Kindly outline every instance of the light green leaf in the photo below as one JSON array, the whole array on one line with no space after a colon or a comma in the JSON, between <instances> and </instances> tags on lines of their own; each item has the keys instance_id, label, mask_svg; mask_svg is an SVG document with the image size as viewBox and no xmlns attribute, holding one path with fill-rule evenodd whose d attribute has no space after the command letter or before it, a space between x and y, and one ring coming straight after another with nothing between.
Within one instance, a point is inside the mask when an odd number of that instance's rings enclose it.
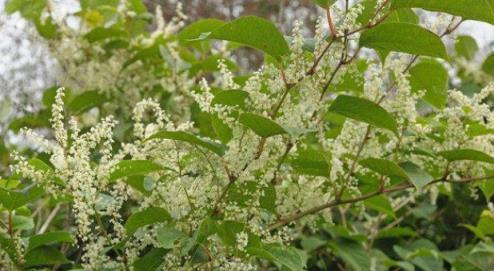
<instances>
[{"instance_id":1,"label":"light green leaf","mask_svg":"<svg viewBox=\"0 0 494 271\"><path fill-rule=\"evenodd\" d=\"M235 246L237 243L237 234L243 231L245 227L245 225L239 222L233 221L225 221L220 224L217 224L217 233L222 242L225 246Z\"/></svg>"},{"instance_id":2,"label":"light green leaf","mask_svg":"<svg viewBox=\"0 0 494 271\"><path fill-rule=\"evenodd\" d=\"M50 232L42 234L34 235L29 238L29 241L27 251L37 248L44 245L48 245L58 243L71 243L75 242L71 235L67 232L61 231L52 231L54 232Z\"/></svg>"},{"instance_id":3,"label":"light green leaf","mask_svg":"<svg viewBox=\"0 0 494 271\"><path fill-rule=\"evenodd\" d=\"M392 0L392 8L420 8L431 11L443 12L462 17L464 19L476 20L494 24L494 0Z\"/></svg>"},{"instance_id":4,"label":"light green leaf","mask_svg":"<svg viewBox=\"0 0 494 271\"><path fill-rule=\"evenodd\" d=\"M289 164L294 170L296 172L303 175L316 176L328 177L330 168L328 164L325 159L325 155L323 151L317 150L299 150L297 156L289 159Z\"/></svg>"},{"instance_id":5,"label":"light green leaf","mask_svg":"<svg viewBox=\"0 0 494 271\"><path fill-rule=\"evenodd\" d=\"M92 108L97 107L101 105L105 102L107 101L106 97L98 92L99 91L86 91L81 94L77 96L69 103L68 108L71 112L72 114L77 115L78 115L87 111Z\"/></svg>"},{"instance_id":6,"label":"light green leaf","mask_svg":"<svg viewBox=\"0 0 494 271\"><path fill-rule=\"evenodd\" d=\"M84 37L87 41L91 43L108 39L120 38L124 38L128 36L130 34L121 28L116 26L106 28L104 27L97 27L91 30L91 31L84 35Z\"/></svg>"},{"instance_id":7,"label":"light green leaf","mask_svg":"<svg viewBox=\"0 0 494 271\"><path fill-rule=\"evenodd\" d=\"M157 240L160 245L160 247L167 249L172 249L176 247L178 242L181 240L187 239L188 237L187 235L171 226L167 225L162 227L157 230Z\"/></svg>"},{"instance_id":8,"label":"light green leaf","mask_svg":"<svg viewBox=\"0 0 494 271\"><path fill-rule=\"evenodd\" d=\"M290 52L288 45L282 34L270 21L254 16L244 16L246 17L241 17L231 22L227 23L211 32L205 37L212 39L226 40L243 44L247 46L255 48L262 51L271 56L278 61L281 61L281 57L288 55Z\"/></svg>"},{"instance_id":9,"label":"light green leaf","mask_svg":"<svg viewBox=\"0 0 494 271\"><path fill-rule=\"evenodd\" d=\"M402 178L407 179L409 178L405 171L401 168L395 163L391 161L384 159L372 158L368 158L361 161L360 162L361 165L374 171L382 175L388 176L391 177L398 177Z\"/></svg>"},{"instance_id":10,"label":"light green leaf","mask_svg":"<svg viewBox=\"0 0 494 271\"><path fill-rule=\"evenodd\" d=\"M375 103L365 99L352 96L343 95L339 95L332 103L329 109L330 112L334 112L349 118L367 123L374 126L392 131L392 132L397 133L398 131L396 122L392 115L388 113L385 109Z\"/></svg>"},{"instance_id":11,"label":"light green leaf","mask_svg":"<svg viewBox=\"0 0 494 271\"><path fill-rule=\"evenodd\" d=\"M494 178L489 178L491 179L484 180L478 183L478 186L484 195L487 202L490 202L490 200L494 194Z\"/></svg>"},{"instance_id":12,"label":"light green leaf","mask_svg":"<svg viewBox=\"0 0 494 271\"><path fill-rule=\"evenodd\" d=\"M417 24L419 23L419 19L417 15L412 9L398 9L393 11L392 11L388 17L385 21L387 23L395 22L398 23L406 23Z\"/></svg>"},{"instance_id":13,"label":"light green leaf","mask_svg":"<svg viewBox=\"0 0 494 271\"><path fill-rule=\"evenodd\" d=\"M430 104L437 108L443 108L446 104L447 100L448 80L448 72L440 63L434 60L424 60L410 69L410 78L409 78L412 90L416 92L424 90L426 91L423 99Z\"/></svg>"},{"instance_id":14,"label":"light green leaf","mask_svg":"<svg viewBox=\"0 0 494 271\"><path fill-rule=\"evenodd\" d=\"M439 37L435 34L421 27L414 24L404 23L385 23L377 26L362 33L360 40L360 46L374 49L382 51L394 51L424 56L436 57L446 59L448 58L445 46Z\"/></svg>"},{"instance_id":15,"label":"light green leaf","mask_svg":"<svg viewBox=\"0 0 494 271\"><path fill-rule=\"evenodd\" d=\"M156 207L149 207L141 211L133 214L129 217L124 226L126 231L128 235L132 235L134 233L140 228L152 224L166 222L171 221L171 217L169 213L165 209Z\"/></svg>"},{"instance_id":16,"label":"light green leaf","mask_svg":"<svg viewBox=\"0 0 494 271\"><path fill-rule=\"evenodd\" d=\"M139 271L152 271L156 270L160 267L164 260L164 257L167 251L166 249L162 248L153 248L142 257L137 259L133 264L134 270Z\"/></svg>"},{"instance_id":17,"label":"light green leaf","mask_svg":"<svg viewBox=\"0 0 494 271\"><path fill-rule=\"evenodd\" d=\"M400 163L400 167L405 171L408 176L410 181L417 189L421 189L422 188L433 180L433 177L419 167L413 163L410 162Z\"/></svg>"},{"instance_id":18,"label":"light green leaf","mask_svg":"<svg viewBox=\"0 0 494 271\"><path fill-rule=\"evenodd\" d=\"M474 58L479 48L475 40L475 39L470 36L465 35L461 35L457 37L455 45L455 49L458 56L463 57L468 60L470 60Z\"/></svg>"},{"instance_id":19,"label":"light green leaf","mask_svg":"<svg viewBox=\"0 0 494 271\"><path fill-rule=\"evenodd\" d=\"M164 131L154 134L145 140L160 139L167 139L186 142L209 150L219 155L220 156L224 155L224 154L227 149L225 145L215 142L205 138L201 138L192 134L186 132L180 131Z\"/></svg>"},{"instance_id":20,"label":"light green leaf","mask_svg":"<svg viewBox=\"0 0 494 271\"><path fill-rule=\"evenodd\" d=\"M352 268L352 270L359 271L370 271L371 262L369 254L364 249L361 245L355 242L348 241L343 239L344 240L330 242L329 245L333 253L342 259L346 264Z\"/></svg>"},{"instance_id":21,"label":"light green leaf","mask_svg":"<svg viewBox=\"0 0 494 271\"><path fill-rule=\"evenodd\" d=\"M162 166L150 161L146 160L124 160L115 165L113 170L110 175L110 181L114 181L121 178L138 175L146 175L153 172L165 169Z\"/></svg>"},{"instance_id":22,"label":"light green leaf","mask_svg":"<svg viewBox=\"0 0 494 271\"><path fill-rule=\"evenodd\" d=\"M263 116L258 115L250 113L244 113L239 116L239 122L252 130L259 136L265 138L273 136L287 133L285 129L278 124L272 120Z\"/></svg>"},{"instance_id":23,"label":"light green leaf","mask_svg":"<svg viewBox=\"0 0 494 271\"><path fill-rule=\"evenodd\" d=\"M452 161L470 160L473 161L484 162L492 164L494 164L494 157L491 156L480 151L475 150L471 149L458 149L456 150L452 150L439 152L438 154L446 159L451 162Z\"/></svg>"}]
</instances>

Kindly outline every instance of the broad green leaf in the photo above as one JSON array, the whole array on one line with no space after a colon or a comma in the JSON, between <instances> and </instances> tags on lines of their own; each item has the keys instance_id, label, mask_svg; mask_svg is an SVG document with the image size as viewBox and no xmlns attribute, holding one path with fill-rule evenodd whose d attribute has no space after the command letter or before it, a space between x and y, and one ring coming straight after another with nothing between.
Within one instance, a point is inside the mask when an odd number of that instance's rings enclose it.
<instances>
[{"instance_id":1,"label":"broad green leaf","mask_svg":"<svg viewBox=\"0 0 494 271\"><path fill-rule=\"evenodd\" d=\"M361 161L360 162L361 165L374 171L382 175L393 177L393 176L402 178L407 179L409 178L405 171L401 168L395 163L391 161L384 159L372 158L368 158Z\"/></svg>"},{"instance_id":2,"label":"broad green leaf","mask_svg":"<svg viewBox=\"0 0 494 271\"><path fill-rule=\"evenodd\" d=\"M267 186L263 188L262 193L262 194L259 199L259 203L260 207L272 213L276 213L276 190L273 184L267 184Z\"/></svg>"},{"instance_id":3,"label":"broad green leaf","mask_svg":"<svg viewBox=\"0 0 494 271\"><path fill-rule=\"evenodd\" d=\"M215 153L220 156L224 155L224 154L227 149L225 145L215 142L205 138L201 138L192 134L186 132L180 131L164 131L154 134L145 140L160 139L167 139L186 142L194 145L200 147L207 149Z\"/></svg>"},{"instance_id":4,"label":"broad green leaf","mask_svg":"<svg viewBox=\"0 0 494 271\"><path fill-rule=\"evenodd\" d=\"M77 115L78 115L85 112L94 107L97 107L101 105L105 102L107 101L106 97L98 92L99 91L86 91L81 94L77 96L69 103L68 108L72 114Z\"/></svg>"},{"instance_id":5,"label":"broad green leaf","mask_svg":"<svg viewBox=\"0 0 494 271\"><path fill-rule=\"evenodd\" d=\"M408 176L410 181L417 189L421 189L422 188L433 180L433 177L430 175L425 171L413 163L410 162L400 163L400 167L405 171Z\"/></svg>"},{"instance_id":6,"label":"broad green leaf","mask_svg":"<svg viewBox=\"0 0 494 271\"><path fill-rule=\"evenodd\" d=\"M484 195L486 200L486 202L490 202L490 200L494 194L494 178L489 178L491 179L484 180L478 183L478 186Z\"/></svg>"},{"instance_id":7,"label":"broad green leaf","mask_svg":"<svg viewBox=\"0 0 494 271\"><path fill-rule=\"evenodd\" d=\"M463 57L468 60L470 60L474 58L479 48L475 40L475 39L470 36L465 35L461 35L457 37L455 45L455 49L458 56Z\"/></svg>"},{"instance_id":8,"label":"broad green leaf","mask_svg":"<svg viewBox=\"0 0 494 271\"><path fill-rule=\"evenodd\" d=\"M494 0L392 0L392 8L420 8L431 11L443 12L462 17L464 19L476 20L494 24Z\"/></svg>"},{"instance_id":9,"label":"broad green leaf","mask_svg":"<svg viewBox=\"0 0 494 271\"><path fill-rule=\"evenodd\" d=\"M10 210L14 210L27 204L39 198L44 192L44 191L41 187L32 185L22 190L13 190L15 191L5 189L0 187L0 201L5 209Z\"/></svg>"},{"instance_id":10,"label":"broad green leaf","mask_svg":"<svg viewBox=\"0 0 494 271\"><path fill-rule=\"evenodd\" d=\"M451 162L452 161L470 160L473 161L484 162L492 164L494 164L494 157L491 156L483 152L471 149L459 149L455 150L452 150L439 152L438 154L446 159Z\"/></svg>"},{"instance_id":11,"label":"broad green leaf","mask_svg":"<svg viewBox=\"0 0 494 271\"><path fill-rule=\"evenodd\" d=\"M212 32L225 24L226 23L222 21L217 19L203 19L195 22L183 28L178 34L178 39L181 41L188 41L196 38L202 34L203 33L205 33Z\"/></svg>"},{"instance_id":12,"label":"broad green leaf","mask_svg":"<svg viewBox=\"0 0 494 271\"><path fill-rule=\"evenodd\" d=\"M245 225L239 222L233 221L224 221L220 224L217 224L217 233L222 242L225 246L235 246L237 243L237 234L243 231L245 227Z\"/></svg>"},{"instance_id":13,"label":"broad green leaf","mask_svg":"<svg viewBox=\"0 0 494 271\"><path fill-rule=\"evenodd\" d=\"M344 240L334 241L329 243L331 250L334 254L342 259L346 264L352 268L352 270L359 271L370 271L371 262L370 255L364 249L361 245L355 242Z\"/></svg>"},{"instance_id":14,"label":"broad green leaf","mask_svg":"<svg viewBox=\"0 0 494 271\"><path fill-rule=\"evenodd\" d=\"M241 17L216 29L207 35L207 38L231 41L240 43L250 47L252 47L262 51L271 56L278 61L281 61L281 57L288 55L290 52L288 45L280 31L269 21L255 16L244 16L246 17Z\"/></svg>"},{"instance_id":15,"label":"broad green leaf","mask_svg":"<svg viewBox=\"0 0 494 271\"><path fill-rule=\"evenodd\" d=\"M410 74L409 80L413 91L417 92L424 90L426 91L422 99L437 108L442 108L446 105L448 92L448 72L440 63L434 60L424 60L414 66L409 70Z\"/></svg>"},{"instance_id":16,"label":"broad green leaf","mask_svg":"<svg viewBox=\"0 0 494 271\"><path fill-rule=\"evenodd\" d=\"M487 57L482 65L482 70L487 73L491 75L494 75L494 53Z\"/></svg>"},{"instance_id":17,"label":"broad green leaf","mask_svg":"<svg viewBox=\"0 0 494 271\"><path fill-rule=\"evenodd\" d=\"M128 36L128 32L119 27L115 26L113 26L108 28L102 27L97 27L91 30L91 31L84 35L84 38L91 43L103 40L109 39L120 38L124 38Z\"/></svg>"},{"instance_id":18,"label":"broad green leaf","mask_svg":"<svg viewBox=\"0 0 494 271\"><path fill-rule=\"evenodd\" d=\"M410 228L396 227L394 227L389 229L380 230L376 238L379 239L394 238L409 237L413 237L417 236L417 232Z\"/></svg>"},{"instance_id":19,"label":"broad green leaf","mask_svg":"<svg viewBox=\"0 0 494 271\"><path fill-rule=\"evenodd\" d=\"M171 217L169 213L165 209L157 207L148 207L148 208L133 214L129 217L124 226L126 231L128 235L132 235L134 233L140 228L152 224L166 222L171 221Z\"/></svg>"},{"instance_id":20,"label":"broad green leaf","mask_svg":"<svg viewBox=\"0 0 494 271\"><path fill-rule=\"evenodd\" d=\"M424 56L436 57L446 59L448 58L445 46L439 37L435 34L421 27L414 24L404 23L385 23L379 25L364 32L362 34L359 42L360 46L374 49L382 51L394 51Z\"/></svg>"},{"instance_id":21,"label":"broad green leaf","mask_svg":"<svg viewBox=\"0 0 494 271\"><path fill-rule=\"evenodd\" d=\"M145 160L124 160L115 165L113 170L110 175L110 181L114 181L121 178L138 175L146 175L153 172L165 169L163 167L151 161Z\"/></svg>"},{"instance_id":22,"label":"broad green leaf","mask_svg":"<svg viewBox=\"0 0 494 271\"><path fill-rule=\"evenodd\" d=\"M247 98L249 94L247 92L239 90L224 90L226 91L222 91L215 95L211 103L213 105L219 104L223 105L232 106L244 107L245 103L245 99Z\"/></svg>"},{"instance_id":23,"label":"broad green leaf","mask_svg":"<svg viewBox=\"0 0 494 271\"><path fill-rule=\"evenodd\" d=\"M43 38L48 39L52 39L56 38L58 34L57 30L58 25L53 21L52 17L49 17L43 20L39 19L34 19L34 24L38 32Z\"/></svg>"},{"instance_id":24,"label":"broad green leaf","mask_svg":"<svg viewBox=\"0 0 494 271\"><path fill-rule=\"evenodd\" d=\"M188 237L187 235L171 226L167 225L166 226L160 227L157 231L157 240L160 245L160 247L167 249L171 249L175 248L180 240L187 239Z\"/></svg>"},{"instance_id":25,"label":"broad green leaf","mask_svg":"<svg viewBox=\"0 0 494 271\"><path fill-rule=\"evenodd\" d=\"M387 23L395 22L398 23L406 23L417 24L419 23L419 19L417 15L412 9L398 9L393 11L392 11L388 17L385 21Z\"/></svg>"},{"instance_id":26,"label":"broad green leaf","mask_svg":"<svg viewBox=\"0 0 494 271\"><path fill-rule=\"evenodd\" d=\"M364 122L377 127L389 130L397 134L398 131L396 122L392 115L388 113L385 109L375 103L365 99L352 96L343 95L339 95L332 103L328 111L333 112L355 120Z\"/></svg>"},{"instance_id":27,"label":"broad green leaf","mask_svg":"<svg viewBox=\"0 0 494 271\"><path fill-rule=\"evenodd\" d=\"M33 22L41 19L41 15L47 4L47 0L9 0L5 7L5 11L7 14L11 14L15 12L19 11L24 18Z\"/></svg>"},{"instance_id":28,"label":"broad green leaf","mask_svg":"<svg viewBox=\"0 0 494 271\"><path fill-rule=\"evenodd\" d=\"M251 255L264 259L268 260L276 264L281 270L300 271L304 270L305 263L301 255L295 248L291 247L284 247L278 244L268 244L261 247L248 247L247 252Z\"/></svg>"},{"instance_id":29,"label":"broad green leaf","mask_svg":"<svg viewBox=\"0 0 494 271\"><path fill-rule=\"evenodd\" d=\"M44 245L48 245L58 243L71 243L75 242L71 235L67 232L61 231L52 231L54 232L50 232L31 236L29 239L27 251L37 248Z\"/></svg>"},{"instance_id":30,"label":"broad green leaf","mask_svg":"<svg viewBox=\"0 0 494 271\"><path fill-rule=\"evenodd\" d=\"M41 246L26 253L25 258L25 266L28 267L40 266L53 265L57 265L70 263L70 261L58 250L50 246Z\"/></svg>"},{"instance_id":31,"label":"broad green leaf","mask_svg":"<svg viewBox=\"0 0 494 271\"><path fill-rule=\"evenodd\" d=\"M278 124L272 120L263 116L258 115L250 113L244 113L239 116L239 122L252 130L259 136L265 138L273 136L287 133L285 129Z\"/></svg>"},{"instance_id":32,"label":"broad green leaf","mask_svg":"<svg viewBox=\"0 0 494 271\"><path fill-rule=\"evenodd\" d=\"M164 261L164 257L167 252L167 250L163 248L153 248L142 257L137 259L133 264L134 270L139 271L153 271L158 269Z\"/></svg>"},{"instance_id":33,"label":"broad green leaf","mask_svg":"<svg viewBox=\"0 0 494 271\"><path fill-rule=\"evenodd\" d=\"M328 164L325 159L324 153L322 151L314 150L302 150L298 152L298 156L289 159L289 164L294 170L296 172L303 175L316 176L328 177L330 168Z\"/></svg>"},{"instance_id":34,"label":"broad green leaf","mask_svg":"<svg viewBox=\"0 0 494 271\"><path fill-rule=\"evenodd\" d=\"M391 204L389 200L386 196L382 195L374 197L368 199L364 201L364 205L367 207L377 211L385 214L389 216L389 217L396 218L395 212L394 212Z\"/></svg>"}]
</instances>

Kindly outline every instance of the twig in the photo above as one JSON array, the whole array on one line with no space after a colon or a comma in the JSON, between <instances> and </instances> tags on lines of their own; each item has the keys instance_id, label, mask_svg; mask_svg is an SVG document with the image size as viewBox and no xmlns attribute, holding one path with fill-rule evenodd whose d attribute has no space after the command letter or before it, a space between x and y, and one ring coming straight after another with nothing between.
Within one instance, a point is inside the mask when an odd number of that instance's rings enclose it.
<instances>
[{"instance_id":1,"label":"twig","mask_svg":"<svg viewBox=\"0 0 494 271\"><path fill-rule=\"evenodd\" d=\"M61 207L61 203L60 203L55 206L55 207L50 213L42 226L38 232L38 234L42 234L46 232L54 218L55 218Z\"/></svg>"}]
</instances>

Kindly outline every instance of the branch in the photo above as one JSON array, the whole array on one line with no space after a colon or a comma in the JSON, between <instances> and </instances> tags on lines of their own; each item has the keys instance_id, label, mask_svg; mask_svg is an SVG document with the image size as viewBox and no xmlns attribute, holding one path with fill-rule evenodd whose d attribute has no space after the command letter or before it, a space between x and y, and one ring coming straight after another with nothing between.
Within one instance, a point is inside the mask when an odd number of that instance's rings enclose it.
<instances>
[{"instance_id":1,"label":"branch","mask_svg":"<svg viewBox=\"0 0 494 271\"><path fill-rule=\"evenodd\" d=\"M336 199L327 203L302 211L281 219L278 221L268 226L269 231L290 223L294 221L309 215L315 214L323 210L337 206L347 204L355 203L369 199L380 195L387 194L394 192L403 191L410 188L415 187L410 183L406 183L404 184L395 186L390 188L382 189L354 198L341 200ZM467 183L494 178L494 175L487 175L489 176L467 178L463 179L452 180L448 180L443 178L437 179L427 184L429 186L438 183Z\"/></svg>"}]
</instances>

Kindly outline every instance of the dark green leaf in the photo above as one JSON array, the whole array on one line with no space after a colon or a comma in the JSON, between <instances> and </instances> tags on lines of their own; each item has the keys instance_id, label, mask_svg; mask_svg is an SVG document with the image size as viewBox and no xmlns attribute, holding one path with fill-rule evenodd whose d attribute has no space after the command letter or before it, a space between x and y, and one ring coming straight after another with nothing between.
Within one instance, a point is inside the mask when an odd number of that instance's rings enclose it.
<instances>
[{"instance_id":1,"label":"dark green leaf","mask_svg":"<svg viewBox=\"0 0 494 271\"><path fill-rule=\"evenodd\" d=\"M330 246L333 253L334 253L343 260L346 264L352 268L352 270L359 271L370 271L371 260L369 255L360 244L350 241L342 240L340 241L330 242Z\"/></svg>"},{"instance_id":2,"label":"dark green leaf","mask_svg":"<svg viewBox=\"0 0 494 271\"><path fill-rule=\"evenodd\" d=\"M263 116L258 115L250 113L244 113L239 116L239 122L252 130L259 136L265 138L273 136L287 133L285 129L278 124L272 120Z\"/></svg>"},{"instance_id":3,"label":"dark green leaf","mask_svg":"<svg viewBox=\"0 0 494 271\"><path fill-rule=\"evenodd\" d=\"M332 103L329 109L329 111L337 113L344 116L355 120L364 122L377 127L389 130L395 133L399 132L398 131L396 122L392 115L389 114L386 110L375 103L365 99L352 96L343 95L339 95Z\"/></svg>"},{"instance_id":4,"label":"dark green leaf","mask_svg":"<svg viewBox=\"0 0 494 271\"><path fill-rule=\"evenodd\" d=\"M494 75L494 54L492 54L487 57L482 65L482 70L490 75Z\"/></svg>"},{"instance_id":5,"label":"dark green leaf","mask_svg":"<svg viewBox=\"0 0 494 271\"><path fill-rule=\"evenodd\" d=\"M394 212L391 204L389 200L386 196L381 195L379 196L373 197L368 199L364 201L364 205L367 207L389 216L389 217L396 218L395 212Z\"/></svg>"},{"instance_id":6,"label":"dark green leaf","mask_svg":"<svg viewBox=\"0 0 494 271\"><path fill-rule=\"evenodd\" d=\"M300 271L304 269L305 264L302 257L296 249L292 247L284 247L278 244L269 244L267 245L263 245L261 248L257 247L248 247L247 252L251 255L264 259L268 260L274 263L282 270Z\"/></svg>"},{"instance_id":7,"label":"dark green leaf","mask_svg":"<svg viewBox=\"0 0 494 271\"><path fill-rule=\"evenodd\" d=\"M148 207L148 208L136 213L132 214L128 219L125 224L125 229L128 235L131 235L140 228L152 224L166 222L171 221L171 217L169 213L165 209L156 207Z\"/></svg>"},{"instance_id":8,"label":"dark green leaf","mask_svg":"<svg viewBox=\"0 0 494 271\"><path fill-rule=\"evenodd\" d=\"M29 251L44 245L48 245L58 243L73 243L74 241L72 237L68 232L60 231L55 231L51 232L30 236L27 251Z\"/></svg>"},{"instance_id":9,"label":"dark green leaf","mask_svg":"<svg viewBox=\"0 0 494 271\"><path fill-rule=\"evenodd\" d=\"M150 271L157 270L161 265L163 263L165 254L166 254L167 250L163 248L153 248L147 253L142 257L136 260L133 265L135 271Z\"/></svg>"},{"instance_id":10,"label":"dark green leaf","mask_svg":"<svg viewBox=\"0 0 494 271\"><path fill-rule=\"evenodd\" d=\"M405 171L401 168L395 163L391 161L384 159L372 158L368 158L361 161L360 162L361 165L374 171L382 175L393 177L393 176L408 179L408 176Z\"/></svg>"},{"instance_id":11,"label":"dark green leaf","mask_svg":"<svg viewBox=\"0 0 494 271\"><path fill-rule=\"evenodd\" d=\"M72 100L68 106L68 108L71 112L72 114L77 115L81 114L94 107L97 107L101 105L105 102L107 101L106 97L98 92L99 91L86 91L81 94L77 96Z\"/></svg>"},{"instance_id":12,"label":"dark green leaf","mask_svg":"<svg viewBox=\"0 0 494 271\"><path fill-rule=\"evenodd\" d=\"M30 251L26 253L25 258L26 261L24 266L29 267L40 266L53 265L66 264L70 262L60 251L50 246L41 246L37 248Z\"/></svg>"},{"instance_id":13,"label":"dark green leaf","mask_svg":"<svg viewBox=\"0 0 494 271\"><path fill-rule=\"evenodd\" d=\"M222 21L217 19L203 19L195 22L189 25L182 29L178 35L178 39L181 41L186 41L194 39L201 35L203 33L205 33L212 32L225 24L226 23Z\"/></svg>"},{"instance_id":14,"label":"dark green leaf","mask_svg":"<svg viewBox=\"0 0 494 271\"><path fill-rule=\"evenodd\" d=\"M217 225L217 232L223 244L227 246L235 246L237 243L237 234L243 231L245 227L243 224L235 221L225 221L220 224Z\"/></svg>"},{"instance_id":15,"label":"dark green leaf","mask_svg":"<svg viewBox=\"0 0 494 271\"><path fill-rule=\"evenodd\" d=\"M145 175L156 171L163 170L163 167L153 162L146 160L123 160L116 165L110 175L110 181L114 181L121 178L138 175Z\"/></svg>"},{"instance_id":16,"label":"dark green leaf","mask_svg":"<svg viewBox=\"0 0 494 271\"><path fill-rule=\"evenodd\" d=\"M443 151L438 153L439 155L443 157L449 161L453 161L468 160L482 162L491 163L489 164L494 164L494 157L491 157L491 156L480 151L475 150L471 149L456 149L458 150Z\"/></svg>"},{"instance_id":17,"label":"dark green leaf","mask_svg":"<svg viewBox=\"0 0 494 271\"><path fill-rule=\"evenodd\" d=\"M230 106L238 106L242 108L245 104L245 100L248 96L248 93L244 91L238 90L224 90L226 91L222 91L215 95L211 103L213 105L218 104Z\"/></svg>"},{"instance_id":18,"label":"dark green leaf","mask_svg":"<svg viewBox=\"0 0 494 271\"><path fill-rule=\"evenodd\" d=\"M42 188L38 186L31 186L22 190L16 190L14 191L5 189L0 187L0 201L6 210L14 210L25 205L26 204L35 200L41 196L45 192Z\"/></svg>"},{"instance_id":19,"label":"dark green leaf","mask_svg":"<svg viewBox=\"0 0 494 271\"><path fill-rule=\"evenodd\" d=\"M420 8L432 11L443 12L462 17L464 19L468 19L482 21L489 23L494 24L494 0L392 0L392 8Z\"/></svg>"},{"instance_id":20,"label":"dark green leaf","mask_svg":"<svg viewBox=\"0 0 494 271\"><path fill-rule=\"evenodd\" d=\"M252 47L262 51L271 56L278 61L280 61L282 57L287 55L290 53L288 45L283 36L275 26L270 21L254 16L244 16L246 17L241 17L231 22L227 23L211 32L207 37L213 39L226 40L240 43L250 47Z\"/></svg>"},{"instance_id":21,"label":"dark green leaf","mask_svg":"<svg viewBox=\"0 0 494 271\"><path fill-rule=\"evenodd\" d=\"M362 33L360 40L360 46L383 51L394 51L418 55L443 58L444 59L448 58L444 44L437 35L421 27L414 24L404 23L385 23L377 26Z\"/></svg>"},{"instance_id":22,"label":"dark green leaf","mask_svg":"<svg viewBox=\"0 0 494 271\"><path fill-rule=\"evenodd\" d=\"M205 138L201 138L192 134L186 132L180 131L164 131L154 134L145 140L160 139L167 139L181 141L185 142L201 147L205 148L219 155L220 156L224 155L224 154L227 149L225 145L215 142Z\"/></svg>"}]
</instances>

